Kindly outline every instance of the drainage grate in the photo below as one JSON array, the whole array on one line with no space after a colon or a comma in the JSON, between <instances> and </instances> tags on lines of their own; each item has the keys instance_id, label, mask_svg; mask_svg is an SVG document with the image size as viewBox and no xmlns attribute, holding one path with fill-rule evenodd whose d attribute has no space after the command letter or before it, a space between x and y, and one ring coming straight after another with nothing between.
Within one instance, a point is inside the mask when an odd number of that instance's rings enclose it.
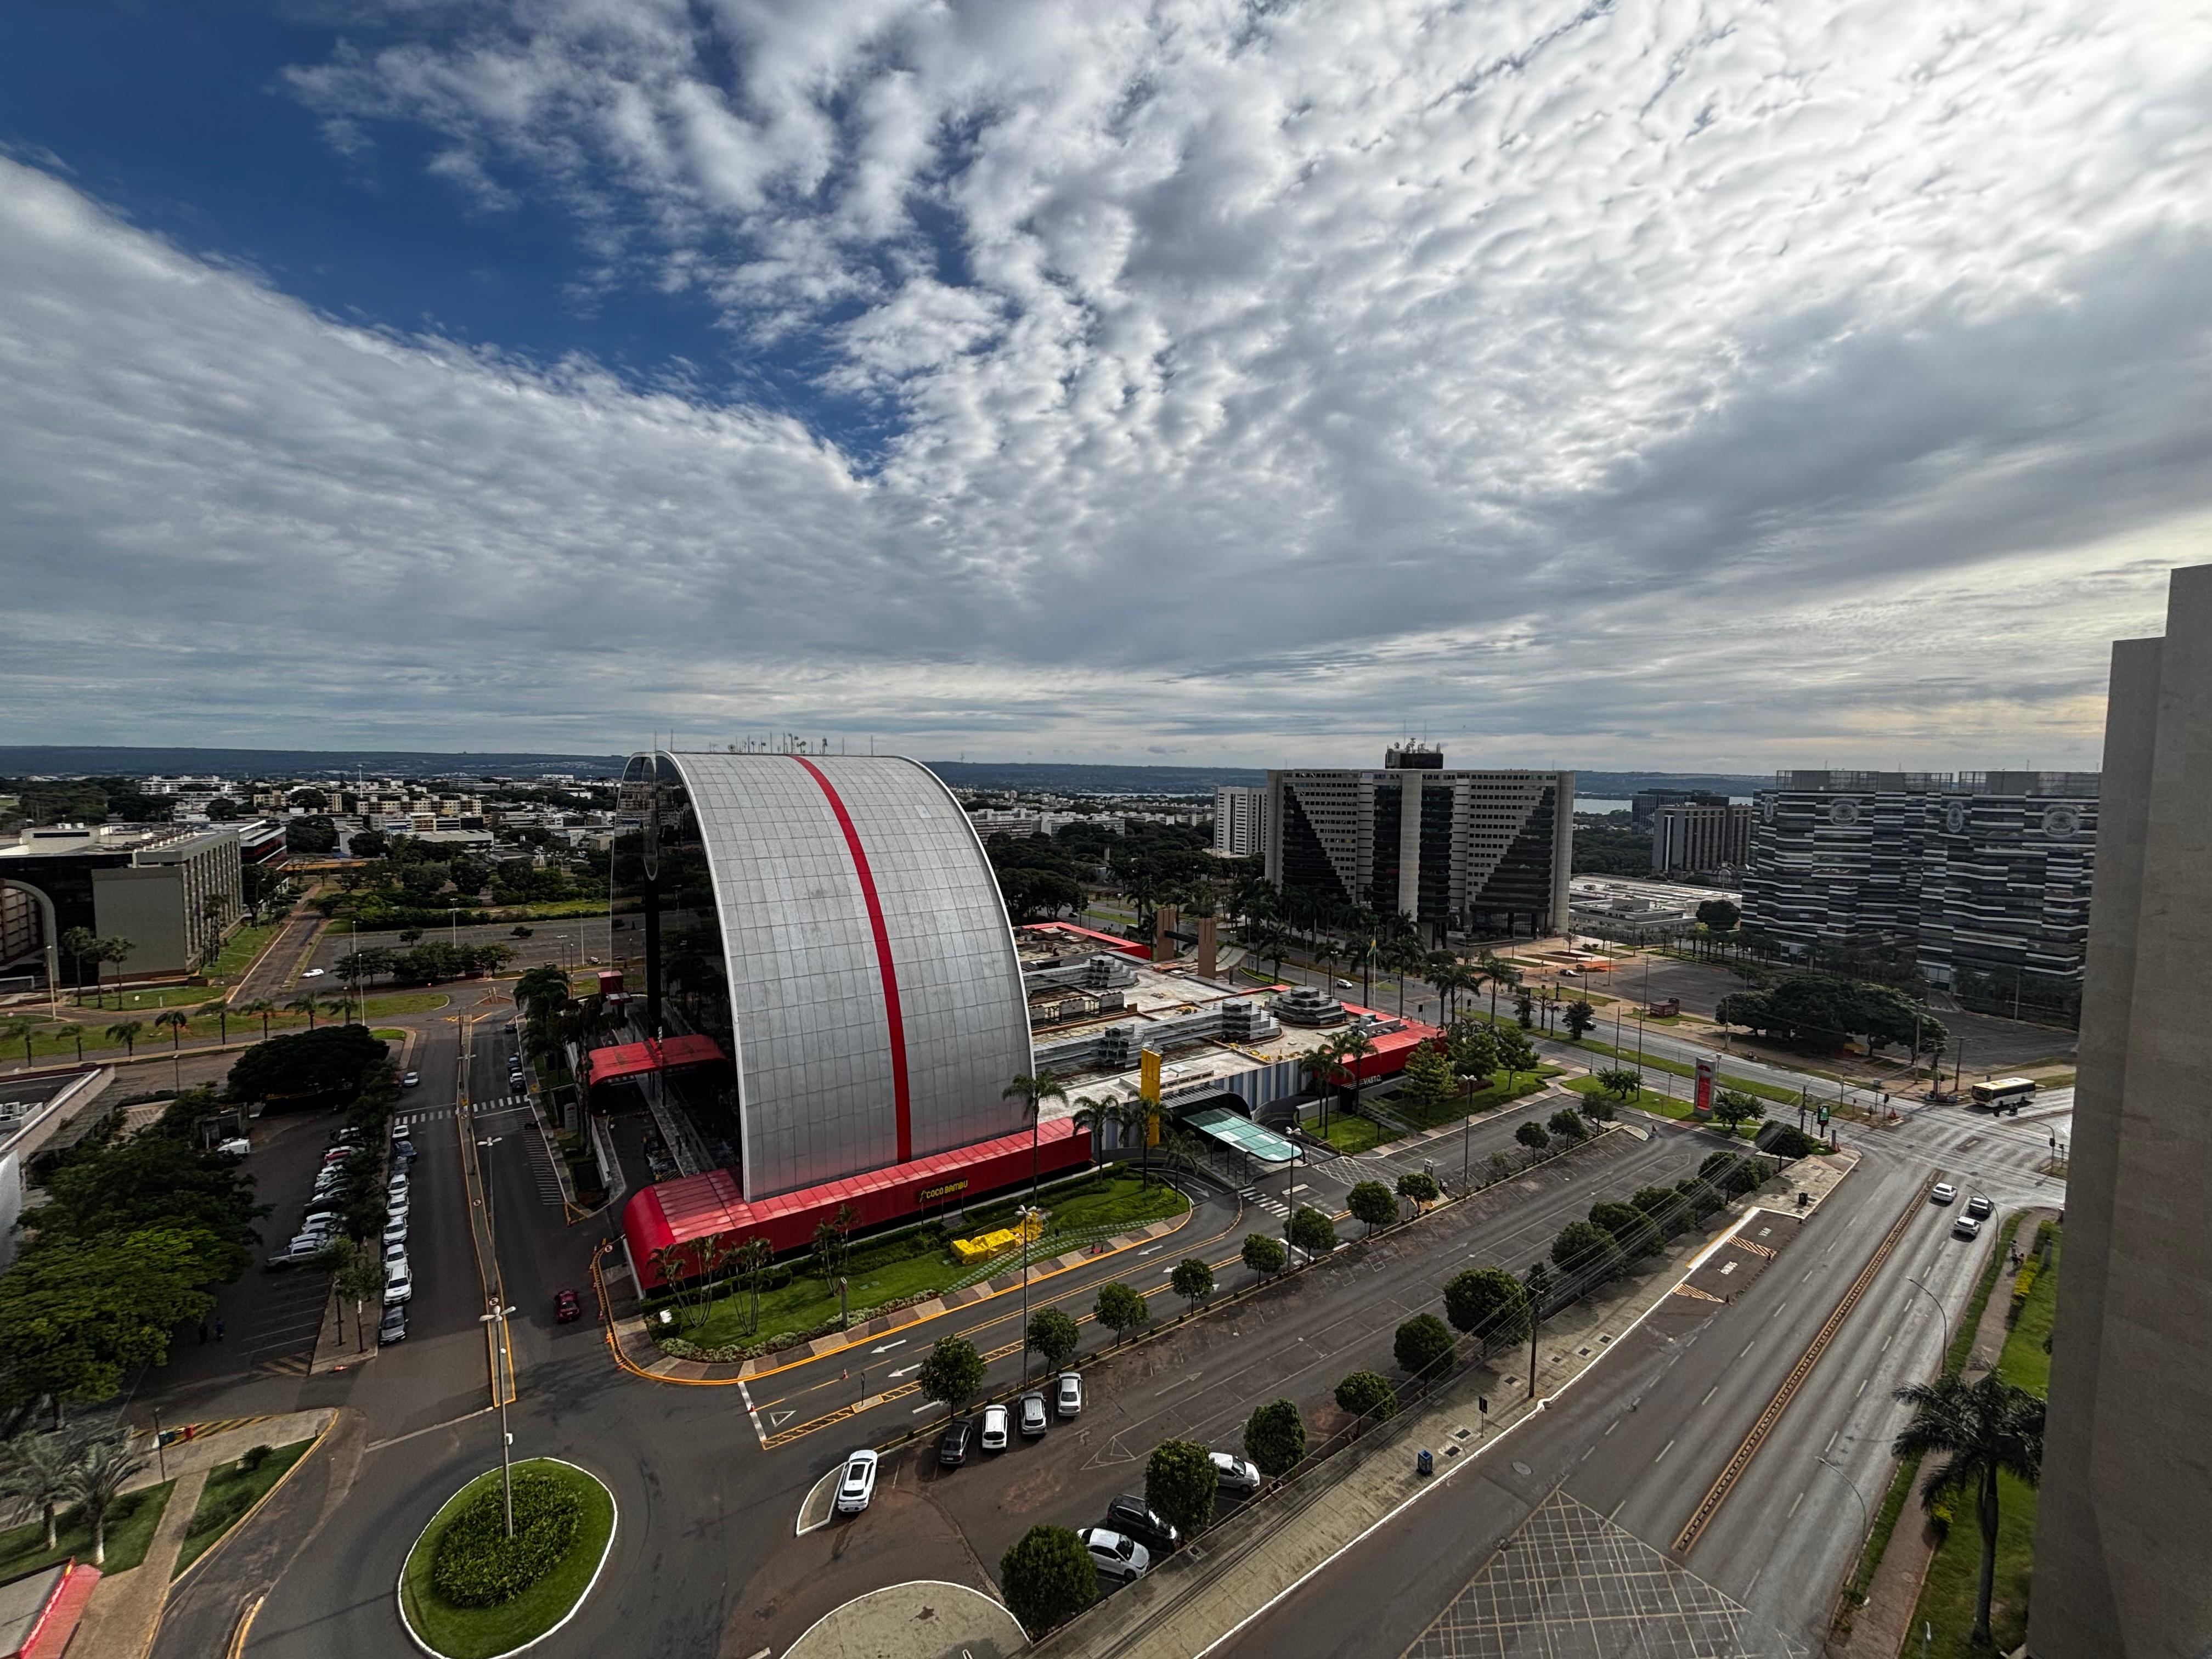
<instances>
[{"instance_id":1,"label":"drainage grate","mask_svg":"<svg viewBox=\"0 0 2212 1659\"><path fill-rule=\"evenodd\" d=\"M1472 1431L1468 1429L1462 1427L1453 1431L1453 1438L1461 1441L1464 1441L1470 1437Z\"/></svg>"}]
</instances>

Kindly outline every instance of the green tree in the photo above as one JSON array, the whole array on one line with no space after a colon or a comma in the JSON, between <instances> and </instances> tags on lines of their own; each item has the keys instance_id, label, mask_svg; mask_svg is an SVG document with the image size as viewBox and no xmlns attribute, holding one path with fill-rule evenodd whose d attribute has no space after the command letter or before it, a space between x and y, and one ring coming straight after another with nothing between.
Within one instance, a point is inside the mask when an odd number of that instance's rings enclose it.
<instances>
[{"instance_id":1,"label":"green tree","mask_svg":"<svg viewBox=\"0 0 2212 1659\"><path fill-rule=\"evenodd\" d=\"M1206 1447L1194 1442L1170 1439L1154 1449L1146 1464L1145 1497L1148 1507L1188 1539L1203 1529L1212 1517L1218 1479Z\"/></svg>"},{"instance_id":2,"label":"green tree","mask_svg":"<svg viewBox=\"0 0 2212 1659\"><path fill-rule=\"evenodd\" d=\"M1711 933L1732 933L1741 921L1741 910L1735 903L1727 898L1716 898L1700 902L1694 914L1698 921Z\"/></svg>"},{"instance_id":3,"label":"green tree","mask_svg":"<svg viewBox=\"0 0 2212 1659\"><path fill-rule=\"evenodd\" d=\"M1419 1206L1436 1202L1442 1197L1442 1189L1433 1176L1423 1171L1413 1171L1399 1176L1395 1189L1397 1196Z\"/></svg>"},{"instance_id":4,"label":"green tree","mask_svg":"<svg viewBox=\"0 0 2212 1659\"><path fill-rule=\"evenodd\" d=\"M1109 1124L1118 1121L1117 1103L1110 1098L1100 1099L1085 1097L1077 1098L1070 1116L1073 1126L1091 1135L1095 1170L1103 1174L1103 1150L1102 1130Z\"/></svg>"},{"instance_id":5,"label":"green tree","mask_svg":"<svg viewBox=\"0 0 2212 1659\"><path fill-rule=\"evenodd\" d=\"M1535 1151L1541 1151L1548 1146L1550 1138L1543 1126L1533 1121L1525 1121L1516 1129L1515 1138L1520 1143Z\"/></svg>"},{"instance_id":6,"label":"green tree","mask_svg":"<svg viewBox=\"0 0 2212 1659\"><path fill-rule=\"evenodd\" d=\"M1586 1139L1589 1132L1580 1115L1572 1108L1563 1108L1553 1113L1547 1121L1551 1133L1564 1141L1572 1143Z\"/></svg>"},{"instance_id":7,"label":"green tree","mask_svg":"<svg viewBox=\"0 0 2212 1659\"><path fill-rule=\"evenodd\" d=\"M1102 1287L1094 1303L1094 1315L1098 1323L1113 1331L1117 1340L1123 1340L1145 1324L1150 1315L1146 1297L1128 1285L1116 1282Z\"/></svg>"},{"instance_id":8,"label":"green tree","mask_svg":"<svg viewBox=\"0 0 2212 1659\"><path fill-rule=\"evenodd\" d=\"M1253 1233L1246 1236L1240 1255L1244 1264L1255 1273L1263 1277L1280 1273L1287 1264L1287 1252L1280 1241L1265 1234Z\"/></svg>"},{"instance_id":9,"label":"green tree","mask_svg":"<svg viewBox=\"0 0 2212 1659\"><path fill-rule=\"evenodd\" d=\"M1064 1085L1048 1068L1034 1074L1018 1074L1001 1089L1001 1099L1019 1099L1032 1131L1032 1199L1039 1184L1039 1142L1043 1102L1049 1100L1066 1101L1066 1095Z\"/></svg>"},{"instance_id":10,"label":"green tree","mask_svg":"<svg viewBox=\"0 0 2212 1659\"><path fill-rule=\"evenodd\" d=\"M1646 1187L1637 1190L1631 1197L1629 1203L1653 1221L1664 1237L1670 1237L1689 1225L1690 1212L1682 1194L1672 1187Z\"/></svg>"},{"instance_id":11,"label":"green tree","mask_svg":"<svg viewBox=\"0 0 2212 1659\"><path fill-rule=\"evenodd\" d=\"M1496 1034L1499 1061L1507 1074L1507 1085L1510 1091L1520 1073L1536 1071L1540 1064L1539 1057L1533 1043L1524 1031L1510 1028L1499 1028Z\"/></svg>"},{"instance_id":12,"label":"green tree","mask_svg":"<svg viewBox=\"0 0 2212 1659\"><path fill-rule=\"evenodd\" d=\"M1399 1407L1395 1391L1387 1379L1374 1371L1362 1370L1352 1372L1339 1382L1333 1394L1337 1407L1356 1417L1380 1421L1395 1415Z\"/></svg>"},{"instance_id":13,"label":"green tree","mask_svg":"<svg viewBox=\"0 0 2212 1659\"><path fill-rule=\"evenodd\" d=\"M2009 1474L2032 1486L2039 1484L2045 1413L2045 1400L1990 1371L1971 1385L1954 1376L1898 1389L1894 1398L1911 1407L1914 1414L1893 1444L1899 1459L1941 1455L1945 1461L1922 1483L1923 1506L1931 1511L1948 1498L1972 1496L1982 1546L1975 1622L1969 1642L1984 1647L1991 1643L1990 1613L2000 1516L1999 1474Z\"/></svg>"},{"instance_id":14,"label":"green tree","mask_svg":"<svg viewBox=\"0 0 2212 1659\"><path fill-rule=\"evenodd\" d=\"M94 1565L105 1565L106 1522L126 1483L154 1461L149 1454L135 1449L127 1431L91 1439L71 1472L70 1487L82 1518L90 1522L94 1536Z\"/></svg>"},{"instance_id":15,"label":"green tree","mask_svg":"<svg viewBox=\"0 0 2212 1659\"><path fill-rule=\"evenodd\" d=\"M21 1407L50 1401L58 1428L69 1402L104 1400L116 1392L127 1369L163 1363L172 1333L179 1324L205 1316L214 1299L201 1289L203 1237L171 1228L149 1228L88 1243L40 1238L0 1279L0 1403Z\"/></svg>"},{"instance_id":16,"label":"green tree","mask_svg":"<svg viewBox=\"0 0 2212 1659\"><path fill-rule=\"evenodd\" d=\"M1449 1328L1432 1314L1422 1313L1400 1324L1394 1337L1394 1357L1401 1369L1413 1377L1440 1376L1449 1367L1455 1345Z\"/></svg>"},{"instance_id":17,"label":"green tree","mask_svg":"<svg viewBox=\"0 0 2212 1659\"><path fill-rule=\"evenodd\" d=\"M1566 1005L1565 1011L1565 1018L1570 1038L1578 1042L1586 1036L1595 1022L1595 1011L1592 1005L1583 999L1578 999Z\"/></svg>"},{"instance_id":18,"label":"green tree","mask_svg":"<svg viewBox=\"0 0 2212 1659\"><path fill-rule=\"evenodd\" d=\"M1494 1267L1463 1270L1447 1283L1444 1292L1446 1314L1452 1326L1461 1333L1479 1336L1487 1348L1517 1342L1526 1333L1528 1322L1528 1307L1526 1290L1515 1276Z\"/></svg>"},{"instance_id":19,"label":"green tree","mask_svg":"<svg viewBox=\"0 0 2212 1659\"><path fill-rule=\"evenodd\" d=\"M1337 1241L1334 1225L1329 1216L1312 1206L1300 1206L1289 1220L1286 1230L1289 1243L1316 1256L1328 1254L1336 1248Z\"/></svg>"},{"instance_id":20,"label":"green tree","mask_svg":"<svg viewBox=\"0 0 2212 1659\"><path fill-rule=\"evenodd\" d=\"M1041 1355L1048 1370L1056 1370L1063 1366L1079 1350L1080 1340L1079 1328L1070 1316L1057 1308L1046 1308L1032 1316L1025 1331L1025 1348Z\"/></svg>"},{"instance_id":21,"label":"green tree","mask_svg":"<svg viewBox=\"0 0 2212 1659\"><path fill-rule=\"evenodd\" d=\"M62 951L76 961L79 985L78 1006L82 1005L81 983L86 963L94 964L95 981L98 976L100 939L91 929L77 926L64 931L59 942Z\"/></svg>"},{"instance_id":22,"label":"green tree","mask_svg":"<svg viewBox=\"0 0 2212 1659\"><path fill-rule=\"evenodd\" d=\"M1577 1097L1576 1106L1582 1115L1592 1126L1613 1121L1615 1115L1614 1107L1609 1100L1601 1096L1583 1095Z\"/></svg>"},{"instance_id":23,"label":"green tree","mask_svg":"<svg viewBox=\"0 0 2212 1659\"><path fill-rule=\"evenodd\" d=\"M1189 1257L1178 1263L1171 1273L1170 1286L1175 1293L1184 1297L1189 1310L1194 1311L1197 1305L1212 1296L1215 1284L1213 1272L1209 1264L1200 1258Z\"/></svg>"},{"instance_id":24,"label":"green tree","mask_svg":"<svg viewBox=\"0 0 2212 1659\"><path fill-rule=\"evenodd\" d=\"M916 1377L916 1386L925 1399L946 1406L956 1415L982 1388L986 1363L972 1342L956 1334L939 1337L924 1359Z\"/></svg>"},{"instance_id":25,"label":"green tree","mask_svg":"<svg viewBox=\"0 0 2212 1659\"><path fill-rule=\"evenodd\" d=\"M1435 1113L1456 1097L1461 1086L1447 1048L1425 1043L1414 1050L1407 1061L1401 1093L1409 1107L1424 1115Z\"/></svg>"},{"instance_id":26,"label":"green tree","mask_svg":"<svg viewBox=\"0 0 2212 1659\"><path fill-rule=\"evenodd\" d=\"M736 1247L732 1261L738 1282L749 1297L750 1304L747 1328L747 1334L757 1334L759 1323L759 1304L762 1278L773 1260L772 1248L765 1238L757 1234L743 1238Z\"/></svg>"},{"instance_id":27,"label":"green tree","mask_svg":"<svg viewBox=\"0 0 2212 1659\"><path fill-rule=\"evenodd\" d=\"M1480 1087L1498 1066L1498 1044L1491 1026L1471 1015L1452 1022L1449 1040L1449 1053L1455 1077L1465 1085Z\"/></svg>"},{"instance_id":28,"label":"green tree","mask_svg":"<svg viewBox=\"0 0 2212 1659\"><path fill-rule=\"evenodd\" d=\"M1096 1601L1098 1590L1097 1571L1085 1547L1075 1531L1056 1525L1036 1524L1003 1554L999 1581L1007 1606L1034 1639L1074 1617Z\"/></svg>"},{"instance_id":29,"label":"green tree","mask_svg":"<svg viewBox=\"0 0 2212 1659\"><path fill-rule=\"evenodd\" d=\"M1255 1408L1243 1429L1243 1445L1245 1455L1267 1477L1276 1478L1286 1474L1305 1456L1308 1436L1297 1405L1287 1399L1279 1399Z\"/></svg>"},{"instance_id":30,"label":"green tree","mask_svg":"<svg viewBox=\"0 0 2212 1659\"><path fill-rule=\"evenodd\" d=\"M1346 1206L1353 1218L1365 1224L1370 1235L1376 1227L1389 1224L1398 1219L1399 1209L1396 1196L1388 1186L1378 1181L1364 1181L1355 1184L1347 1194Z\"/></svg>"},{"instance_id":31,"label":"green tree","mask_svg":"<svg viewBox=\"0 0 2212 1659\"><path fill-rule=\"evenodd\" d=\"M350 1302L353 1305L357 1342L365 1347L370 1337L365 1319L368 1308L373 1304L380 1307L387 1277L385 1263L374 1247L356 1240L348 1239L348 1258L337 1266L332 1285L342 1304Z\"/></svg>"},{"instance_id":32,"label":"green tree","mask_svg":"<svg viewBox=\"0 0 2212 1659\"><path fill-rule=\"evenodd\" d=\"M1552 1261L1565 1276L1586 1284L1601 1284L1616 1277L1626 1269L1626 1263L1623 1250L1610 1233L1588 1221L1569 1222L1556 1237L1549 1254Z\"/></svg>"},{"instance_id":33,"label":"green tree","mask_svg":"<svg viewBox=\"0 0 2212 1659\"><path fill-rule=\"evenodd\" d=\"M1766 1105L1755 1097L1738 1090L1721 1090L1715 1096L1711 1115L1713 1121L1734 1131L1741 1123L1762 1121L1767 1115Z\"/></svg>"},{"instance_id":34,"label":"green tree","mask_svg":"<svg viewBox=\"0 0 2212 1659\"><path fill-rule=\"evenodd\" d=\"M1594 1076L1603 1093L1623 1103L1635 1100L1642 1087L1640 1073L1631 1067L1615 1067L1598 1071Z\"/></svg>"},{"instance_id":35,"label":"green tree","mask_svg":"<svg viewBox=\"0 0 2212 1659\"><path fill-rule=\"evenodd\" d=\"M57 1551L59 1507L73 1495L73 1476L84 1451L82 1440L64 1433L26 1432L0 1444L0 1496L41 1514L45 1528L45 1548L50 1554Z\"/></svg>"},{"instance_id":36,"label":"green tree","mask_svg":"<svg viewBox=\"0 0 2212 1659\"><path fill-rule=\"evenodd\" d=\"M137 1036L146 1030L145 1022L137 1020L125 1020L109 1024L105 1030L105 1035L112 1042L119 1042L125 1045L128 1054L135 1056L135 1042Z\"/></svg>"},{"instance_id":37,"label":"green tree","mask_svg":"<svg viewBox=\"0 0 2212 1659\"><path fill-rule=\"evenodd\" d=\"M1587 1218L1614 1237L1626 1259L1632 1261L1657 1252L1663 1241L1662 1231L1649 1215L1632 1204L1602 1201L1593 1205Z\"/></svg>"},{"instance_id":38,"label":"green tree","mask_svg":"<svg viewBox=\"0 0 2212 1659\"><path fill-rule=\"evenodd\" d=\"M165 1230L188 1243L195 1280L228 1280L245 1270L256 1237L252 1223L269 1211L255 1204L252 1182L228 1160L198 1149L187 1127L180 1135L149 1131L89 1152L82 1151L55 1169L46 1180L46 1202L23 1214L23 1224L36 1234L24 1257L59 1243L106 1243L115 1236L149 1229Z\"/></svg>"},{"instance_id":39,"label":"green tree","mask_svg":"<svg viewBox=\"0 0 2212 1659\"><path fill-rule=\"evenodd\" d=\"M315 856L329 854L336 849L338 832L329 817L318 814L288 820L285 829L285 846L288 852ZM374 832L359 832L354 837L356 850L364 836Z\"/></svg>"},{"instance_id":40,"label":"green tree","mask_svg":"<svg viewBox=\"0 0 2212 1659\"><path fill-rule=\"evenodd\" d=\"M288 1033L256 1044L240 1055L228 1073L229 1093L238 1100L310 1103L358 1096L389 1054L388 1045L360 1025L342 1025L322 1030ZM298 1000L301 1005L313 1005L312 998Z\"/></svg>"}]
</instances>

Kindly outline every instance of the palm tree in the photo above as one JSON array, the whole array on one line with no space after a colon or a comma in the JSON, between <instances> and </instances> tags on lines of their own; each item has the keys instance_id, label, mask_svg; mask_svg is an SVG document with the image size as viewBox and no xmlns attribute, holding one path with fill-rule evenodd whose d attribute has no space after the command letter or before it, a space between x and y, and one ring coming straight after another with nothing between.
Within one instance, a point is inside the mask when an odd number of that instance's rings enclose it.
<instances>
[{"instance_id":1,"label":"palm tree","mask_svg":"<svg viewBox=\"0 0 2212 1659\"><path fill-rule=\"evenodd\" d=\"M267 999L258 999L241 1005L240 1011L244 1017L259 1017L264 1029L264 1041L268 1040L270 1021L278 1007L274 1002Z\"/></svg>"},{"instance_id":2,"label":"palm tree","mask_svg":"<svg viewBox=\"0 0 2212 1659\"><path fill-rule=\"evenodd\" d=\"M105 1565L105 1521L126 1482L152 1462L149 1455L132 1447L127 1432L92 1439L71 1471L70 1490L77 1499L82 1516L91 1522L94 1537L94 1565Z\"/></svg>"},{"instance_id":3,"label":"palm tree","mask_svg":"<svg viewBox=\"0 0 2212 1659\"><path fill-rule=\"evenodd\" d=\"M681 1297L678 1291L678 1282L686 1270L682 1248L675 1243L655 1248L649 1254L649 1261L660 1278L662 1284L677 1299L679 1313L681 1310Z\"/></svg>"},{"instance_id":4,"label":"palm tree","mask_svg":"<svg viewBox=\"0 0 2212 1659\"><path fill-rule=\"evenodd\" d=\"M1048 1069L1032 1074L1019 1074L1010 1080L1001 1091L1001 1099L1020 1098L1032 1129L1032 1200L1038 1187L1038 1159L1042 1103L1049 1098L1066 1102L1066 1093L1060 1080Z\"/></svg>"},{"instance_id":5,"label":"palm tree","mask_svg":"<svg viewBox=\"0 0 2212 1659\"><path fill-rule=\"evenodd\" d=\"M1955 1376L1898 1389L1894 1398L1913 1407L1914 1415L1894 1441L1893 1450L1901 1458L1942 1453L1947 1460L1922 1483L1922 1505L1931 1511L1945 1497L1973 1493L1982 1544L1976 1619L1969 1641L1978 1647L1990 1645L1995 1560L2000 1518L1998 1476L2007 1473L2032 1486L2039 1483L2045 1411L2045 1400L1990 1371L1970 1386Z\"/></svg>"},{"instance_id":6,"label":"palm tree","mask_svg":"<svg viewBox=\"0 0 2212 1659\"><path fill-rule=\"evenodd\" d=\"M773 1254L771 1248L764 1238L755 1235L745 1237L737 1246L732 1258L738 1273L749 1292L750 1302L748 1328L748 1335L757 1331L761 1277L771 1261Z\"/></svg>"},{"instance_id":7,"label":"palm tree","mask_svg":"<svg viewBox=\"0 0 2212 1659\"><path fill-rule=\"evenodd\" d=\"M1356 1101L1358 1097L1360 1062L1376 1051L1376 1045L1362 1029L1356 1027L1340 1035L1332 1047L1336 1055L1343 1064L1347 1082Z\"/></svg>"},{"instance_id":8,"label":"palm tree","mask_svg":"<svg viewBox=\"0 0 2212 1659\"><path fill-rule=\"evenodd\" d=\"M51 1553L57 1549L59 1506L74 1494L73 1474L82 1453L82 1443L75 1437L58 1432L46 1433L31 1432L0 1444L0 1493L22 1504L41 1510L46 1529L46 1550Z\"/></svg>"},{"instance_id":9,"label":"palm tree","mask_svg":"<svg viewBox=\"0 0 2212 1659\"><path fill-rule=\"evenodd\" d=\"M1491 1013L1494 1023L1497 1013L1497 995L1500 986L1518 987L1522 980L1522 972L1492 953L1486 951L1480 959L1475 969L1481 976L1474 988L1478 988L1486 981L1491 992Z\"/></svg>"},{"instance_id":10,"label":"palm tree","mask_svg":"<svg viewBox=\"0 0 2212 1659\"><path fill-rule=\"evenodd\" d=\"M314 1018L319 1005L316 999L311 995L295 998L284 1005L285 1011L307 1015L310 1031L315 1029Z\"/></svg>"},{"instance_id":11,"label":"palm tree","mask_svg":"<svg viewBox=\"0 0 2212 1659\"><path fill-rule=\"evenodd\" d=\"M212 1006L219 1021L219 1045L227 1047L228 1038L227 1023L229 1009L228 1001L225 998L216 1000Z\"/></svg>"},{"instance_id":12,"label":"palm tree","mask_svg":"<svg viewBox=\"0 0 2212 1659\"><path fill-rule=\"evenodd\" d=\"M105 1035L112 1041L124 1042L128 1054L135 1057L135 1039L146 1030L144 1022L135 1020L126 1020L112 1024L106 1028Z\"/></svg>"},{"instance_id":13,"label":"palm tree","mask_svg":"<svg viewBox=\"0 0 2212 1659\"><path fill-rule=\"evenodd\" d=\"M1086 1130L1092 1135L1095 1170L1103 1174L1103 1152L1102 1130L1115 1116L1111 1101L1085 1097L1076 1099L1071 1120L1078 1128Z\"/></svg>"},{"instance_id":14,"label":"palm tree","mask_svg":"<svg viewBox=\"0 0 2212 1659\"><path fill-rule=\"evenodd\" d=\"M77 927L64 931L60 940L61 950L76 961L78 981L76 1002L78 1006L82 1006L82 971L88 961L94 963L96 979L100 940L91 929Z\"/></svg>"}]
</instances>

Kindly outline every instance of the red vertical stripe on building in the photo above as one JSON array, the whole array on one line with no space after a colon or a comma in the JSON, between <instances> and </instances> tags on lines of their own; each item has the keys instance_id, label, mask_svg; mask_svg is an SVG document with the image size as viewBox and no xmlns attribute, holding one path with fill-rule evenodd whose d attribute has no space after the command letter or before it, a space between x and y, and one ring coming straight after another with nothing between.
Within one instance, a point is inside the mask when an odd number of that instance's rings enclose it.
<instances>
[{"instance_id":1,"label":"red vertical stripe on building","mask_svg":"<svg viewBox=\"0 0 2212 1659\"><path fill-rule=\"evenodd\" d=\"M842 831L861 888L873 935L888 1027L894 1085L898 1161L902 1164L911 1160L910 1094L901 1002L887 927L871 867L854 824L843 802L824 773L810 760L793 756L816 780L830 805Z\"/></svg>"}]
</instances>

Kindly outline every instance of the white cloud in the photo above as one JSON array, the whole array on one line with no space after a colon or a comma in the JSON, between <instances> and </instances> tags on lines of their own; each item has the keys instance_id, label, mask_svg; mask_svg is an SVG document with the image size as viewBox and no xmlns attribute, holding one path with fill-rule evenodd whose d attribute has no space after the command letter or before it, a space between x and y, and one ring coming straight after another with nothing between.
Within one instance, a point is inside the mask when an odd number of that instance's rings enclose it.
<instances>
[{"instance_id":1,"label":"white cloud","mask_svg":"<svg viewBox=\"0 0 2212 1659\"><path fill-rule=\"evenodd\" d=\"M52 737L157 735L138 708L206 708L205 736L497 741L565 732L617 744L646 726L906 732L915 747L1138 756L1155 741L1228 760L1357 757L1408 724L1497 760L1968 764L2027 745L2042 764L2093 759L2106 638L2154 624L2160 581L2212 507L2203 403L2212 325L2204 270L2212 47L2147 14L2049 3L1995 15L1966 5L1346 6L631 3L405 5L292 85L358 157L391 122L424 131L471 211L532 196L568 206L605 279L698 289L749 350L798 342L824 358L819 388L883 409L893 436L866 458L746 405L344 327L121 226L47 175L13 168L0 183L0 516L21 599L0 690ZM118 680L57 696L86 657Z\"/></svg>"}]
</instances>

